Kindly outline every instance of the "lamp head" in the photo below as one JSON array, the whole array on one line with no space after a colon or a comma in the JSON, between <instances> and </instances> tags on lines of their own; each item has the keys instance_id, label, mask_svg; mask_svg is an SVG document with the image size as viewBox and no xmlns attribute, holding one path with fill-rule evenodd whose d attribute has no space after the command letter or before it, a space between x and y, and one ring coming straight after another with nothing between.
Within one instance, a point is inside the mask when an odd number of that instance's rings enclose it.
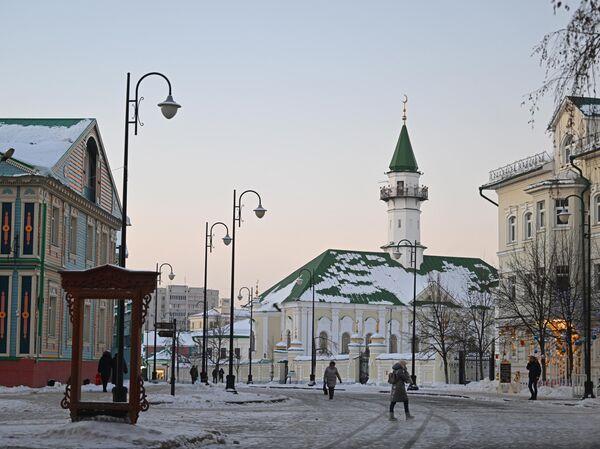
<instances>
[{"instance_id":1,"label":"lamp head","mask_svg":"<svg viewBox=\"0 0 600 449\"><path fill-rule=\"evenodd\" d=\"M175 275L172 271L168 276L171 281L175 278Z\"/></svg>"},{"instance_id":2,"label":"lamp head","mask_svg":"<svg viewBox=\"0 0 600 449\"><path fill-rule=\"evenodd\" d=\"M558 211L557 215L559 220L561 224L568 224L569 220L569 216L572 215L563 207Z\"/></svg>"},{"instance_id":3,"label":"lamp head","mask_svg":"<svg viewBox=\"0 0 600 449\"><path fill-rule=\"evenodd\" d=\"M172 118L176 115L177 111L181 106L173 100L172 95L168 95L165 101L158 104L164 117L168 119Z\"/></svg>"},{"instance_id":4,"label":"lamp head","mask_svg":"<svg viewBox=\"0 0 600 449\"><path fill-rule=\"evenodd\" d=\"M231 243L233 239L227 234L226 236L222 238L224 244L227 246Z\"/></svg>"},{"instance_id":5,"label":"lamp head","mask_svg":"<svg viewBox=\"0 0 600 449\"><path fill-rule=\"evenodd\" d=\"M267 210L264 208L263 208L262 204L259 203L258 207L254 209L254 212L259 219L262 218L265 214Z\"/></svg>"},{"instance_id":6,"label":"lamp head","mask_svg":"<svg viewBox=\"0 0 600 449\"><path fill-rule=\"evenodd\" d=\"M394 254L392 254L395 259L400 259L401 255L402 255L398 249L396 248L393 253Z\"/></svg>"},{"instance_id":7,"label":"lamp head","mask_svg":"<svg viewBox=\"0 0 600 449\"><path fill-rule=\"evenodd\" d=\"M238 294L238 297L237 297L240 302L243 298L244 297L240 294L242 293Z\"/></svg>"}]
</instances>

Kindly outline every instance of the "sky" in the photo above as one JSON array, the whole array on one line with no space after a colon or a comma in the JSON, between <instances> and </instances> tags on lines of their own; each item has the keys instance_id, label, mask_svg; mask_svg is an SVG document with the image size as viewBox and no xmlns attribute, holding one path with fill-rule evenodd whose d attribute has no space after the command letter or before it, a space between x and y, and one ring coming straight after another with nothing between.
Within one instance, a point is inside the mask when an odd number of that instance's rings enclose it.
<instances>
[{"instance_id":1,"label":"sky","mask_svg":"<svg viewBox=\"0 0 600 449\"><path fill-rule=\"evenodd\" d=\"M137 136L130 134L128 213L133 225L128 231L129 268L154 269L157 262L173 265L176 284L203 285L205 222L225 221L231 228L234 189L258 191L268 212L262 220L255 218L256 196L244 195L241 227L236 229L235 290L258 283L261 292L328 248L374 251L387 242L386 204L379 200L379 183L384 180L402 125L402 95L408 95L407 126L424 185L429 186L429 200L422 205L421 240L430 255L479 257L495 265L497 246L497 209L479 196L478 187L486 182L490 170L552 147L545 128L553 109L553 98L544 99L532 127L528 107L521 105L527 94L541 85L544 72L531 50L545 34L567 24L568 13L554 14L550 0L468 1L220 1L102 1L0 1L0 39L3 43L0 61L0 117L96 117L118 190L122 187L126 72L131 72L133 86L147 71L163 72L172 82L174 99L183 106L175 118L167 122L155 105L166 98L167 87L160 77L149 77L140 84L142 126ZM231 249L221 244L222 228L216 227L214 251L209 255L208 286L230 298Z\"/></svg>"}]
</instances>

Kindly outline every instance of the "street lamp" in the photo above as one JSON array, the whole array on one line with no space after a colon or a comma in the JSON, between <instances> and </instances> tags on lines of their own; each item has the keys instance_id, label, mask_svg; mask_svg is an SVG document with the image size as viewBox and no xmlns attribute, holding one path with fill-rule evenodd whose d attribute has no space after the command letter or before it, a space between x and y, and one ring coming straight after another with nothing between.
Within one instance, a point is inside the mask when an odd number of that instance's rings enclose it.
<instances>
[{"instance_id":1,"label":"street lamp","mask_svg":"<svg viewBox=\"0 0 600 449\"><path fill-rule=\"evenodd\" d=\"M231 243L232 239L229 235L228 226L222 222L217 222L212 225L209 231L209 223L206 221L205 242L204 273L204 283L203 294L204 298L203 311L203 321L202 344L202 364L200 376L200 381L208 385L208 381L207 350L206 352L207 344L207 335L208 331L207 324L208 319L207 296L207 274L208 250L212 253L213 245L213 228L217 225L225 226L226 234L222 239L225 245L227 246Z\"/></svg>"},{"instance_id":2,"label":"street lamp","mask_svg":"<svg viewBox=\"0 0 600 449\"><path fill-rule=\"evenodd\" d=\"M416 291L417 269L417 250L418 242L416 241L413 243L407 239L402 239L397 244L394 252L393 253L394 258L399 259L403 253L399 252L401 247L411 247L411 260L413 267L413 301L412 334L411 350L412 354L411 384L408 386L408 390L418 390L416 379L415 365L416 341Z\"/></svg>"},{"instance_id":3,"label":"street lamp","mask_svg":"<svg viewBox=\"0 0 600 449\"><path fill-rule=\"evenodd\" d=\"M312 309L311 342L311 369L310 380L308 385L313 386L315 385L316 354L315 341L315 292L314 277L314 273L311 269L307 268L303 268L299 271L299 275L305 271L309 274L309 278L312 292ZM301 277L299 277L296 283L300 284L302 281Z\"/></svg>"},{"instance_id":4,"label":"street lamp","mask_svg":"<svg viewBox=\"0 0 600 449\"><path fill-rule=\"evenodd\" d=\"M233 216L231 241L232 245L231 268L231 291L230 318L229 329L230 333L229 338L229 372L226 378L226 390L232 392L236 392L235 387L235 376L233 373L233 353L234 349L233 345L234 329L234 305L235 283L235 245L236 241L235 237L236 221L238 226L241 226L242 197L247 193L252 193L257 196L259 202L258 207L254 209L255 214L260 220L265 214L267 210L263 208L260 195L255 190L245 190L237 199L236 194L236 190L233 191Z\"/></svg>"},{"instance_id":5,"label":"street lamp","mask_svg":"<svg viewBox=\"0 0 600 449\"><path fill-rule=\"evenodd\" d=\"M585 232L585 202L583 197L583 193L589 188L589 180L581 195L573 194L567 196L564 200L574 197L579 199L581 204L580 211L581 209L581 249L583 288L584 301L583 306L585 327L584 332L585 336L584 341L584 359L586 378L584 385L584 398L594 398L593 385L591 378L591 287L590 283L591 275L591 229L589 226L589 213L588 216L588 233ZM561 224L568 224L569 218L571 214L563 207L557 211L557 215L558 219ZM587 237L587 244L588 258L586 264L585 243ZM586 276L586 268L587 270L587 279ZM573 165L578 170L580 169ZM582 176L583 179L588 180Z\"/></svg>"},{"instance_id":6,"label":"street lamp","mask_svg":"<svg viewBox=\"0 0 600 449\"><path fill-rule=\"evenodd\" d=\"M170 81L166 76L158 72L150 72L144 75L138 80L135 90L135 99L130 99L130 72L127 73L125 120L124 157L123 175L122 204L121 241L119 252L119 265L124 268L126 267L126 252L127 214L127 193L128 171L128 160L129 126L134 124L134 135L137 135L138 125L143 126L139 118L139 105L143 97L139 97L139 87L141 82L146 78L152 75L156 75L161 77L168 83L168 95L165 101L157 105L161 108L162 114L168 119L172 118L181 106L175 102L172 97L172 90ZM123 386L123 369L122 364L124 360L124 326L125 306L124 301L119 301L117 312L118 319L117 334L117 341L118 353L116 366L117 372L116 379L117 383L113 390L113 402L127 402L127 388ZM133 117L131 118L131 107L133 105Z\"/></svg>"},{"instance_id":7,"label":"street lamp","mask_svg":"<svg viewBox=\"0 0 600 449\"><path fill-rule=\"evenodd\" d=\"M173 267L168 263L163 263L159 266L158 262L156 265L156 271L158 274L156 282L155 296L154 307L154 343L153 362L152 381L156 381L157 379L156 363L157 341L158 302L158 287L161 282L162 270L163 266L167 266L170 268L170 272L168 276L170 281L175 278L175 274L173 272Z\"/></svg>"},{"instance_id":8,"label":"street lamp","mask_svg":"<svg viewBox=\"0 0 600 449\"><path fill-rule=\"evenodd\" d=\"M247 383L249 384L253 383L252 374L252 362L253 340L253 293L251 288L245 287L241 287L239 291L238 298L239 302L243 299L242 292L244 289L248 291L249 302L250 308L250 334L249 341L250 339L249 350L249 370Z\"/></svg>"}]
</instances>

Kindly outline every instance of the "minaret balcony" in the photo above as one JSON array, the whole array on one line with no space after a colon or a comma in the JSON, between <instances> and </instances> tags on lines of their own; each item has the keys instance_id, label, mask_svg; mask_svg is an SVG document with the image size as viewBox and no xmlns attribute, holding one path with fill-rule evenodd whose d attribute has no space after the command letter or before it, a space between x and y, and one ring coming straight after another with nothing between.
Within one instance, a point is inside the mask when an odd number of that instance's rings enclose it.
<instances>
[{"instance_id":1,"label":"minaret balcony","mask_svg":"<svg viewBox=\"0 0 600 449\"><path fill-rule=\"evenodd\" d=\"M395 198L415 198L421 201L428 200L428 187L424 186L408 187L398 187L384 186L380 188L380 199L384 201Z\"/></svg>"}]
</instances>

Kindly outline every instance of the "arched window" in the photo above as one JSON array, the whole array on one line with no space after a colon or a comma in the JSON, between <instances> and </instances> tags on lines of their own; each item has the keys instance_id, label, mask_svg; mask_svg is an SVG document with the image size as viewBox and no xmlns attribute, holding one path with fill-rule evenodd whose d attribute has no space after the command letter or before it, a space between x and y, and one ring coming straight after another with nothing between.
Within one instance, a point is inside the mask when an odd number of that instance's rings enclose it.
<instances>
[{"instance_id":1,"label":"arched window","mask_svg":"<svg viewBox=\"0 0 600 449\"><path fill-rule=\"evenodd\" d=\"M595 198L595 207L596 219L596 223L600 223L600 195L597 195Z\"/></svg>"},{"instance_id":2,"label":"arched window","mask_svg":"<svg viewBox=\"0 0 600 449\"><path fill-rule=\"evenodd\" d=\"M321 352L327 352L328 348L328 336L327 332L323 331L319 333L319 343L318 347Z\"/></svg>"},{"instance_id":3,"label":"arched window","mask_svg":"<svg viewBox=\"0 0 600 449\"><path fill-rule=\"evenodd\" d=\"M568 134L563 141L562 150L561 152L562 154L564 164L569 164L570 162L570 157L572 152L573 136L569 134Z\"/></svg>"},{"instance_id":4,"label":"arched window","mask_svg":"<svg viewBox=\"0 0 600 449\"><path fill-rule=\"evenodd\" d=\"M84 192L85 196L89 201L96 202L97 168L98 148L94 138L89 138L86 144L85 163L85 179Z\"/></svg>"},{"instance_id":5,"label":"arched window","mask_svg":"<svg viewBox=\"0 0 600 449\"><path fill-rule=\"evenodd\" d=\"M389 349L390 353L397 353L398 351L398 343L397 336L393 334L390 336Z\"/></svg>"},{"instance_id":6,"label":"arched window","mask_svg":"<svg viewBox=\"0 0 600 449\"><path fill-rule=\"evenodd\" d=\"M533 237L533 229L532 214L531 212L527 212L524 217L524 233L525 239L529 239Z\"/></svg>"},{"instance_id":7,"label":"arched window","mask_svg":"<svg viewBox=\"0 0 600 449\"><path fill-rule=\"evenodd\" d=\"M341 342L341 354L348 354L349 352L350 334L346 332L345 331L342 335Z\"/></svg>"},{"instance_id":8,"label":"arched window","mask_svg":"<svg viewBox=\"0 0 600 449\"><path fill-rule=\"evenodd\" d=\"M511 216L508 220L508 243L512 243L516 242L516 218L515 216Z\"/></svg>"}]
</instances>

